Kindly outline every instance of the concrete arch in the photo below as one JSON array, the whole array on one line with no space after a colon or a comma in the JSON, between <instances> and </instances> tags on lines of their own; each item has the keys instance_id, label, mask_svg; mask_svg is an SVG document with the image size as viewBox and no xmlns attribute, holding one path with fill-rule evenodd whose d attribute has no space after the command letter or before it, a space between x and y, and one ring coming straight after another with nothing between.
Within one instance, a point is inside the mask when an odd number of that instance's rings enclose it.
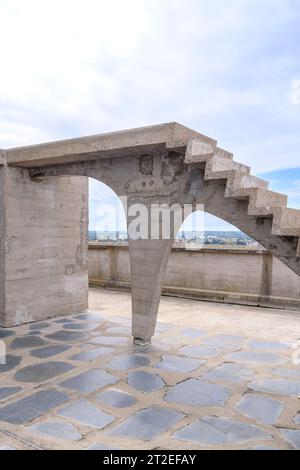
<instances>
[{"instance_id":1,"label":"concrete arch","mask_svg":"<svg viewBox=\"0 0 300 470\"><path fill-rule=\"evenodd\" d=\"M82 241L87 222L84 217L87 200L86 187L74 188L74 193L64 191L60 178L51 178L62 176L69 178L70 185L74 176L92 177L105 183L120 197L126 196L127 209L138 203L142 204L149 210L153 204L177 204L182 207L186 204L204 204L204 210L232 224L259 242L300 276L300 212L286 208L286 197L268 190L266 182L250 175L250 168L233 161L232 154L219 148L216 141L176 123L170 123L137 129L5 151L2 157L2 173L8 181L11 174L18 175L18 195L15 200L19 206L28 188L32 191L36 181L42 179L47 193L47 182L56 185L54 198L78 203L80 210L75 218L74 223L80 218L82 230L77 239L77 247L71 254L79 267L78 259L84 260L86 247ZM171 233L168 239L160 237L156 239L146 238L135 239L129 235L129 249L132 283L132 303L133 335L136 342L143 344L149 342L154 333L162 283L175 233ZM73 311L68 302L62 294L65 310ZM147 217L147 223L151 229L151 218ZM26 316L18 321L31 321ZM39 201L35 201L37 210L40 210ZM63 217L57 217L58 226ZM67 255L62 262L66 266ZM82 280L85 275L82 269ZM50 317L52 312L46 312Z\"/></svg>"}]
</instances>

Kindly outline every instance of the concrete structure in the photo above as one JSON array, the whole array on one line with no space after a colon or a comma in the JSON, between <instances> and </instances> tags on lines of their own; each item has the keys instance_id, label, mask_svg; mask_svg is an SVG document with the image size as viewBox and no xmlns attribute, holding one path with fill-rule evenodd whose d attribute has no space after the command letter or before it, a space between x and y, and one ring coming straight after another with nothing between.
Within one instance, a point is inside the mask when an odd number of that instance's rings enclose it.
<instances>
[{"instance_id":1,"label":"concrete structure","mask_svg":"<svg viewBox=\"0 0 300 470\"><path fill-rule=\"evenodd\" d=\"M86 255L87 247L83 237L86 230L86 222L82 189L65 195L65 181L53 183L51 177L89 176L102 181L111 187L117 194L128 198L128 215L133 205L140 203L149 208L154 204L177 204L182 207L186 204L204 204L205 210L233 224L258 241L296 273L300 275L300 212L286 207L287 197L268 190L266 182L250 175L250 168L233 161L230 153L217 147L217 142L176 123L161 125L4 151L1 158L2 164L1 172L2 230L1 296L2 310L2 325L6 326L36 319L39 315L50 316L57 313L53 307L45 303L43 312L40 311L40 300L51 288L53 297L60 295L60 305L63 312L73 312L77 303L78 291L74 292L65 275L74 274L80 290L84 285L87 273ZM58 212L53 201L68 200L71 206L62 204L59 210L63 221L70 216L71 221L68 228L72 230L81 223L81 232L73 246L74 251L65 252L64 243L54 244L53 253L49 250L49 264L59 262L61 268L58 274L65 285L53 284L50 276L40 283L39 268L32 270L27 287L27 298L23 295L20 309L15 307L9 293L10 288L20 291L22 284L19 277L9 277L13 271L11 260L14 253L14 246L7 254L10 237L15 236L16 254L20 249L26 259L26 245L22 240L26 233L26 227L31 227L30 242L36 250L39 245L39 231L46 218L42 215L34 230L33 220L35 208L24 204L31 186L33 203L39 210L39 197L34 197L34 193L41 187L46 194L55 185L57 197L48 196L54 205L52 214ZM148 343L154 333L162 283L177 226L175 226L168 239L130 238L129 245L132 285L133 336L137 342ZM13 174L25 190L9 196ZM8 230L14 213L18 215L17 224L20 229ZM56 237L61 226L54 216L52 227ZM70 214L70 206L75 212L74 219ZM58 257L55 251L59 245L61 249Z\"/></svg>"},{"instance_id":2,"label":"concrete structure","mask_svg":"<svg viewBox=\"0 0 300 470\"><path fill-rule=\"evenodd\" d=\"M197 250L189 250L175 245L171 251L163 283L162 293L164 295L237 304L300 310L300 278L280 261L265 250L261 249L203 247ZM88 262L89 266L89 286L120 290L130 290L131 284L128 244L124 242L89 242Z\"/></svg>"}]
</instances>

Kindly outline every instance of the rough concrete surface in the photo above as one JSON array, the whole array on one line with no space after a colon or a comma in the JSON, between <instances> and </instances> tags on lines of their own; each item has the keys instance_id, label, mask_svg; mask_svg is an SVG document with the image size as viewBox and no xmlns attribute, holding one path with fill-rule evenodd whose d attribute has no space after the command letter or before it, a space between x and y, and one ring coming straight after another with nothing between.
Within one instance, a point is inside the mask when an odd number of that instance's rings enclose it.
<instances>
[{"instance_id":1,"label":"rough concrete surface","mask_svg":"<svg viewBox=\"0 0 300 470\"><path fill-rule=\"evenodd\" d=\"M194 211L199 203L204 210L225 220L254 238L295 273L300 276L300 210L287 208L287 196L268 190L268 182L250 174L250 168L233 160L231 153L218 147L216 141L177 123L173 122L147 127L1 151L0 170L0 220L1 224L0 277L0 321L2 326L10 326L52 317L58 314L68 314L87 308L87 191L84 180L73 177L92 177L110 186L118 196L127 198L128 225L136 218L135 204L142 204L147 213L155 205L166 204L169 208L175 204L179 214L188 203ZM154 333L163 281L174 239L182 221L171 226L169 236L161 235L161 223L154 224L150 217L144 217L147 222L140 240L129 232L129 251L131 275L133 334L136 345L149 343Z\"/></svg>"}]
</instances>

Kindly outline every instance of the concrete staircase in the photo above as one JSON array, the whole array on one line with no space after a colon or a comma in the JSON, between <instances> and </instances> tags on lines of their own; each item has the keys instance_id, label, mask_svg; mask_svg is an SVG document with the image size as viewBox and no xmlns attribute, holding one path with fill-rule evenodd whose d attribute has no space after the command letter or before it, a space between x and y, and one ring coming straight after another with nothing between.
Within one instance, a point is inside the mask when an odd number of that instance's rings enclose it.
<instances>
[{"instance_id":1,"label":"concrete staircase","mask_svg":"<svg viewBox=\"0 0 300 470\"><path fill-rule=\"evenodd\" d=\"M293 240L298 238L297 248L294 254L297 258L300 265L300 210L293 209L287 207L287 196L268 189L268 182L250 174L250 168L233 160L233 155L225 150L218 148L216 145L193 139L189 141L186 151L185 163L189 165L194 164L204 164L204 176L205 180L225 180L226 184L224 197L231 198L248 201L248 215L257 219L268 218L272 219L270 232L270 236L284 237L287 242L289 238Z\"/></svg>"}]
</instances>

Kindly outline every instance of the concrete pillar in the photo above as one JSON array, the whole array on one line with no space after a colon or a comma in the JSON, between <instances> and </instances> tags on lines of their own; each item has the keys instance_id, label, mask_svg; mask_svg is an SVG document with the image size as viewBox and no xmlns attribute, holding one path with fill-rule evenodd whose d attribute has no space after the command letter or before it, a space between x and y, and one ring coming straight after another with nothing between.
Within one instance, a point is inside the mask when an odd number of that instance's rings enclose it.
<instances>
[{"instance_id":1,"label":"concrete pillar","mask_svg":"<svg viewBox=\"0 0 300 470\"><path fill-rule=\"evenodd\" d=\"M173 244L173 240L163 240L139 239L137 240L129 240L129 249L131 276L132 302L132 332L134 339L134 343L144 345L150 343L155 331L156 322L162 287L163 279L166 269L170 252Z\"/></svg>"},{"instance_id":2,"label":"concrete pillar","mask_svg":"<svg viewBox=\"0 0 300 470\"><path fill-rule=\"evenodd\" d=\"M87 241L88 205L88 178L78 177L31 179L27 169L1 165L0 171L0 326L7 327L57 316L84 311L88 308L88 280Z\"/></svg>"}]
</instances>

